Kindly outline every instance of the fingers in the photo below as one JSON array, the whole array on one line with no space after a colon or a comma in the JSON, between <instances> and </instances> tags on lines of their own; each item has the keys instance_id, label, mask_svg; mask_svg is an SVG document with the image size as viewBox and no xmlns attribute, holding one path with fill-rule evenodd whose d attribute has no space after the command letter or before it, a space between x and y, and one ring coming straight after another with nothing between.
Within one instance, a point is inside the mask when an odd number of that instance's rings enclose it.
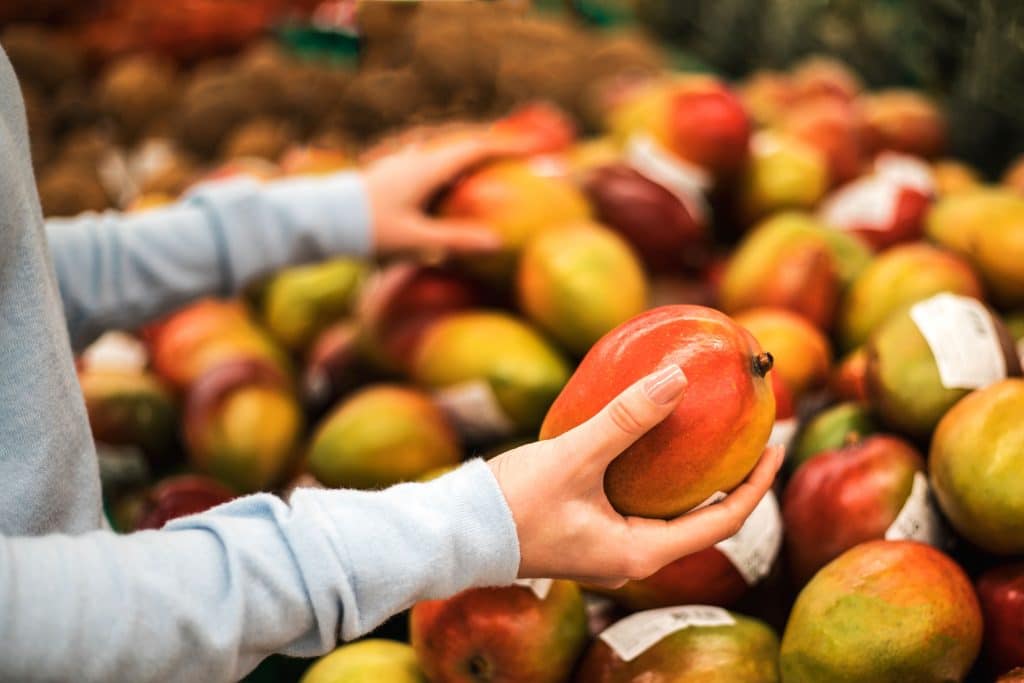
<instances>
[{"instance_id":1,"label":"fingers","mask_svg":"<svg viewBox=\"0 0 1024 683\"><path fill-rule=\"evenodd\" d=\"M578 454L602 468L643 435L664 420L676 406L684 393L687 385L687 379L682 369L673 364L662 368L636 382L610 402L597 415L557 438L558 449L568 454Z\"/></svg>"},{"instance_id":2,"label":"fingers","mask_svg":"<svg viewBox=\"0 0 1024 683\"><path fill-rule=\"evenodd\" d=\"M475 221L452 219L433 219L425 216L410 214L404 221L403 239L408 243L394 246L449 252L482 252L499 250L502 245L501 239L489 226Z\"/></svg>"},{"instance_id":3,"label":"fingers","mask_svg":"<svg viewBox=\"0 0 1024 683\"><path fill-rule=\"evenodd\" d=\"M631 546L640 548L638 562L643 565L638 573L652 572L678 558L704 549L735 535L769 489L783 461L784 449L780 446L772 446L767 449L744 483L737 487L724 501L670 521L645 519L632 517L627 519L630 528Z\"/></svg>"},{"instance_id":4,"label":"fingers","mask_svg":"<svg viewBox=\"0 0 1024 683\"><path fill-rule=\"evenodd\" d=\"M414 162L424 169L424 173L417 180L416 191L422 198L426 197L470 168L490 159L501 157L528 155L534 147L533 141L523 136L499 135L480 131L441 139L424 145L411 153L419 157Z\"/></svg>"}]
</instances>

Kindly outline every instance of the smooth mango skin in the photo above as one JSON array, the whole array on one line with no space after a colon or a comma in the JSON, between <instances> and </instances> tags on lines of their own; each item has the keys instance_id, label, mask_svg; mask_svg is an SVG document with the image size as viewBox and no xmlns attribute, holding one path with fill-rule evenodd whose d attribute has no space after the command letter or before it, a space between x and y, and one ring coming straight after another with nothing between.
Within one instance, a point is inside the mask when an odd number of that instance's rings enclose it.
<instances>
[{"instance_id":1,"label":"smooth mango skin","mask_svg":"<svg viewBox=\"0 0 1024 683\"><path fill-rule=\"evenodd\" d=\"M822 569L800 593L790 615L782 641L780 663L783 683L947 683L963 680L979 652L983 619L971 582L957 564L941 552L926 545L909 541L871 541L852 548Z\"/></svg>"},{"instance_id":2,"label":"smooth mango skin","mask_svg":"<svg viewBox=\"0 0 1024 683\"><path fill-rule=\"evenodd\" d=\"M871 404L886 425L916 439L926 440L945 413L958 401L969 393L967 389L947 388L942 385L937 364L930 347L907 310L891 316L873 335L867 346L867 366L866 381ZM1019 376L1022 370L1012 350L1013 345L1003 323L993 314L996 329L1001 338L1008 376Z\"/></svg>"},{"instance_id":3,"label":"smooth mango skin","mask_svg":"<svg viewBox=\"0 0 1024 683\"><path fill-rule=\"evenodd\" d=\"M520 260L518 276L518 296L521 307L534 322L574 354L581 356L599 339L613 328L644 310L647 297L647 283L643 268L636 254L624 240L612 231L598 224L582 223L547 231L533 238L527 245Z\"/></svg>"},{"instance_id":4,"label":"smooth mango skin","mask_svg":"<svg viewBox=\"0 0 1024 683\"><path fill-rule=\"evenodd\" d=\"M821 453L799 468L787 485L782 501L782 512L791 577L799 584L806 582L814 573L847 550L865 541L883 538L909 497L916 472L924 472L924 459L911 445L900 438L886 435L875 435L856 443Z\"/></svg>"},{"instance_id":5,"label":"smooth mango skin","mask_svg":"<svg viewBox=\"0 0 1024 683\"><path fill-rule=\"evenodd\" d=\"M759 306L781 306L803 315L821 328L828 328L832 323L839 292L847 286L871 260L871 254L867 247L853 236L826 227L810 215L797 212L785 212L766 219L753 228L733 254L726 268L720 288L720 300L723 310L732 313ZM824 259L825 263L816 265L818 258Z\"/></svg>"},{"instance_id":6,"label":"smooth mango skin","mask_svg":"<svg viewBox=\"0 0 1024 683\"><path fill-rule=\"evenodd\" d=\"M586 220L590 217L589 205L581 191L566 179L547 177L535 171L527 161L509 160L486 165L458 183L442 201L439 211L442 217L485 225L501 239L503 247L500 253L474 256L467 264L473 271L504 281L514 274L517 254L531 237L550 227Z\"/></svg>"},{"instance_id":7,"label":"smooth mango skin","mask_svg":"<svg viewBox=\"0 0 1024 683\"><path fill-rule=\"evenodd\" d=\"M295 397L279 388L255 385L232 390L216 408L215 414L206 417L203 425L186 429L190 458L197 468L210 474L238 492L245 493L269 489L281 478L291 463L303 431L304 419Z\"/></svg>"},{"instance_id":8,"label":"smooth mango skin","mask_svg":"<svg viewBox=\"0 0 1024 683\"><path fill-rule=\"evenodd\" d=\"M834 397L839 400L856 402L865 404L869 402L866 384L867 356L866 346L861 346L842 357L833 368L829 380L829 390Z\"/></svg>"},{"instance_id":9,"label":"smooth mango skin","mask_svg":"<svg viewBox=\"0 0 1024 683\"><path fill-rule=\"evenodd\" d=\"M731 613L736 624L727 626L689 627L668 635L630 662L623 662L606 643L596 639L586 654L576 677L576 683L636 683L649 681L659 683L779 683L778 661L779 639L768 626L755 619Z\"/></svg>"},{"instance_id":10,"label":"smooth mango skin","mask_svg":"<svg viewBox=\"0 0 1024 683\"><path fill-rule=\"evenodd\" d=\"M1024 270L1019 266L1024 259L1024 197L1005 188L985 188L979 190L946 197L933 208L927 218L926 230L929 238L966 257L979 272L993 300L1002 307L1011 308L1024 305Z\"/></svg>"},{"instance_id":11,"label":"smooth mango skin","mask_svg":"<svg viewBox=\"0 0 1024 683\"><path fill-rule=\"evenodd\" d=\"M728 607L741 598L749 588L745 580L732 563L723 553L714 547L710 547L674 561L645 579L629 581L620 588L610 589L586 585L588 591L606 595L620 605L634 611L689 604L701 604Z\"/></svg>"},{"instance_id":12,"label":"smooth mango skin","mask_svg":"<svg viewBox=\"0 0 1024 683\"><path fill-rule=\"evenodd\" d=\"M413 647L404 643L379 639L369 639L344 645L319 659L300 679L300 683L428 683L418 664Z\"/></svg>"},{"instance_id":13,"label":"smooth mango skin","mask_svg":"<svg viewBox=\"0 0 1024 683\"><path fill-rule=\"evenodd\" d=\"M450 315L431 326L423 336L414 358L412 375L419 384L434 389L448 387L470 381L483 380L489 384L501 407L521 431L530 432L540 424L547 409L569 377L569 366L560 353L525 323L506 313L491 311L473 311Z\"/></svg>"},{"instance_id":14,"label":"smooth mango skin","mask_svg":"<svg viewBox=\"0 0 1024 683\"><path fill-rule=\"evenodd\" d=\"M605 489L614 508L623 514L665 518L675 517L695 507L717 491L729 491L739 485L760 458L775 420L775 399L768 379L754 372L754 360L762 351L753 336L721 312L700 306L678 305L655 308L619 326L599 341L585 357L552 406L540 430L541 439L553 438L586 421L633 383L657 369L673 363L680 365L690 381L684 397L671 415L612 461L605 474Z\"/></svg>"},{"instance_id":15,"label":"smooth mango skin","mask_svg":"<svg viewBox=\"0 0 1024 683\"><path fill-rule=\"evenodd\" d=\"M344 400L319 426L312 440L308 455L308 469L321 483L329 487L369 489L382 488L399 482L416 480L431 470L456 465L462 457L455 433L438 407L423 392L399 386L378 385L365 388Z\"/></svg>"},{"instance_id":16,"label":"smooth mango skin","mask_svg":"<svg viewBox=\"0 0 1024 683\"><path fill-rule=\"evenodd\" d=\"M777 372L792 394L797 399L808 390L816 388L825 383L832 362L832 354L830 342L812 323L796 313L780 308L763 307L746 310L735 316L735 321L749 331L758 341L762 348L771 350L774 360L773 371Z\"/></svg>"},{"instance_id":17,"label":"smooth mango skin","mask_svg":"<svg viewBox=\"0 0 1024 683\"><path fill-rule=\"evenodd\" d=\"M581 591L572 581L555 581L545 599L541 600L526 586L470 589L445 600L422 601L413 606L410 615L410 639L423 669L431 683L476 683L482 681L506 681L510 683L562 683L567 680L587 641L587 618Z\"/></svg>"},{"instance_id":18,"label":"smooth mango skin","mask_svg":"<svg viewBox=\"0 0 1024 683\"><path fill-rule=\"evenodd\" d=\"M201 376L216 366L240 359L266 360L286 375L291 375L292 365L282 349L260 328L253 324L241 302L210 299L203 299L176 312L156 325L150 336L150 344L154 370L169 385L179 391L185 391Z\"/></svg>"},{"instance_id":19,"label":"smooth mango skin","mask_svg":"<svg viewBox=\"0 0 1024 683\"><path fill-rule=\"evenodd\" d=\"M987 551L1006 555L1024 553L1024 416L1024 379L1009 379L973 392L958 403L943 417L934 435L929 458L932 485L941 508L955 528L964 536Z\"/></svg>"},{"instance_id":20,"label":"smooth mango skin","mask_svg":"<svg viewBox=\"0 0 1024 683\"><path fill-rule=\"evenodd\" d=\"M947 292L982 299L983 291L981 281L967 262L951 252L922 243L894 247L882 253L861 272L843 297L838 317L837 332L843 350L851 350L866 342L872 331L878 328L892 314L912 304L942 292Z\"/></svg>"},{"instance_id":21,"label":"smooth mango skin","mask_svg":"<svg viewBox=\"0 0 1024 683\"><path fill-rule=\"evenodd\" d=\"M824 195L829 185L827 160L820 151L797 140L782 135L761 133L761 138L755 137L750 159L739 180L738 191L738 202L745 220L752 221L779 211L788 210L811 210Z\"/></svg>"},{"instance_id":22,"label":"smooth mango skin","mask_svg":"<svg viewBox=\"0 0 1024 683\"><path fill-rule=\"evenodd\" d=\"M818 414L803 427L790 453L789 467L794 470L818 454L824 451L841 448L854 435L864 438L878 431L878 426L868 407L858 402L844 402L831 407Z\"/></svg>"},{"instance_id":23,"label":"smooth mango skin","mask_svg":"<svg viewBox=\"0 0 1024 683\"><path fill-rule=\"evenodd\" d=\"M304 350L322 330L337 321L351 310L358 288L366 273L366 265L359 261L343 258L312 265L290 268L277 273L266 285L262 298L262 317L266 326L278 341L293 351Z\"/></svg>"},{"instance_id":24,"label":"smooth mango skin","mask_svg":"<svg viewBox=\"0 0 1024 683\"><path fill-rule=\"evenodd\" d=\"M926 217L926 236L931 240L955 252L965 255L969 253L978 233L989 228L995 218L1007 212L1014 213L1024 210L1024 198L1016 193L1005 188L981 187L976 189L941 198L930 210Z\"/></svg>"}]
</instances>

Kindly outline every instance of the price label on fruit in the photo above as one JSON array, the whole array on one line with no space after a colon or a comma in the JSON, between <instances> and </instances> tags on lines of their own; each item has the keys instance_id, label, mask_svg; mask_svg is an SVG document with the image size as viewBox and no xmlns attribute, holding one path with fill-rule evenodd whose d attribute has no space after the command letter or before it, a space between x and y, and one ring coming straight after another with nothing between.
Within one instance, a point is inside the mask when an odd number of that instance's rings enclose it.
<instances>
[{"instance_id":1,"label":"price label on fruit","mask_svg":"<svg viewBox=\"0 0 1024 683\"><path fill-rule=\"evenodd\" d=\"M543 578L539 579L518 579L513 582L514 585L525 587L529 589L540 600L544 600L548 595L553 584L553 580L549 578Z\"/></svg>"},{"instance_id":2,"label":"price label on fruit","mask_svg":"<svg viewBox=\"0 0 1024 683\"><path fill-rule=\"evenodd\" d=\"M700 627L730 626L736 623L728 611L717 607L698 605L690 605L650 610L634 614L619 621L601 633L599 638L606 644L624 661L631 661L668 635L687 628Z\"/></svg>"},{"instance_id":3,"label":"price label on fruit","mask_svg":"<svg viewBox=\"0 0 1024 683\"><path fill-rule=\"evenodd\" d=\"M503 410L489 384L484 379L457 384L435 392L435 401L447 415L461 435L471 443L506 437L515 432L515 425Z\"/></svg>"},{"instance_id":4,"label":"price label on fruit","mask_svg":"<svg viewBox=\"0 0 1024 683\"><path fill-rule=\"evenodd\" d=\"M914 478L911 492L896 518L887 530L885 536L886 540L914 540L940 548L944 540L944 535L940 517L931 499L927 478L923 472L916 472Z\"/></svg>"},{"instance_id":5,"label":"price label on fruit","mask_svg":"<svg viewBox=\"0 0 1024 683\"><path fill-rule=\"evenodd\" d=\"M910 316L926 340L936 360L942 385L947 388L979 389L1006 378L1006 363L996 329L990 313L983 304L973 298L944 293L916 304L910 308Z\"/></svg>"},{"instance_id":6,"label":"price label on fruit","mask_svg":"<svg viewBox=\"0 0 1024 683\"><path fill-rule=\"evenodd\" d=\"M768 575L779 553L782 539L782 522L777 501L773 493L769 491L747 519L738 533L714 546L727 556L748 585L754 585Z\"/></svg>"},{"instance_id":7,"label":"price label on fruit","mask_svg":"<svg viewBox=\"0 0 1024 683\"><path fill-rule=\"evenodd\" d=\"M646 135L633 135L627 143L626 155L629 166L653 182L663 187L677 197L695 217L705 217L708 211L703 192L712 185L710 178L705 171L691 164L686 163L660 146L654 139Z\"/></svg>"},{"instance_id":8,"label":"price label on fruit","mask_svg":"<svg viewBox=\"0 0 1024 683\"><path fill-rule=\"evenodd\" d=\"M789 447L799 427L799 422L795 417L775 421L772 431L769 436L768 445L771 446L777 445L785 448Z\"/></svg>"}]
</instances>

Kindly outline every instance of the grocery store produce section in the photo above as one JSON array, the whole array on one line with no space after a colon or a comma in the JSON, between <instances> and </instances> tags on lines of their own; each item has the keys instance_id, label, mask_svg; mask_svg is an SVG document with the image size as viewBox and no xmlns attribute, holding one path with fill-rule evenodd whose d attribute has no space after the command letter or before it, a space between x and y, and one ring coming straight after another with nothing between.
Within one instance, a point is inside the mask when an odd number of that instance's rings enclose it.
<instances>
[{"instance_id":1,"label":"grocery store produce section","mask_svg":"<svg viewBox=\"0 0 1024 683\"><path fill-rule=\"evenodd\" d=\"M719 681L732 683L1023 681L1024 631L1024 161L992 175L949 155L950 124L941 98L917 89L870 88L853 69L830 57L812 56L736 78L676 68L681 60L636 27L599 31L554 10L529 12L522 3L191 3L116 12L84 23L7 23L0 38L23 87L40 198L48 218L102 210L160 211L202 183L334 173L359 168L410 141L502 130L533 135L544 152L528 158L498 159L474 168L429 202L431 213L488 227L502 239L501 251L478 256L340 257L277 272L234 300L199 300L142 329L110 331L78 358L78 373L100 459L108 519L122 533L155 527L248 493L312 486L372 489L438 477L471 457L487 457L573 428L665 358L681 364L691 384L679 411L610 465L604 479L609 500L620 513L667 519L714 500L746 478L766 443L784 445L788 457L775 486L733 537L615 589L541 578L417 604L365 638L312 662L271 657L250 680L586 683Z\"/></svg>"}]
</instances>

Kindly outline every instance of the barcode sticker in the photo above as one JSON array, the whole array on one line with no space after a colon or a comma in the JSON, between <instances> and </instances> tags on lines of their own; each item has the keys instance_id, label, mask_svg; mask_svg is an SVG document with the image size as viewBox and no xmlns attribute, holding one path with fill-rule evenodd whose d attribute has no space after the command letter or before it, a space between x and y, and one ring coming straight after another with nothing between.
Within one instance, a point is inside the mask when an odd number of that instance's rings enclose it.
<instances>
[{"instance_id":1,"label":"barcode sticker","mask_svg":"<svg viewBox=\"0 0 1024 683\"><path fill-rule=\"evenodd\" d=\"M974 389L981 388L1006 378L1006 363L992 317L982 303L972 298L944 293L913 305L910 310L910 316L926 340L936 361L942 385L947 388Z\"/></svg>"},{"instance_id":2,"label":"barcode sticker","mask_svg":"<svg viewBox=\"0 0 1024 683\"><path fill-rule=\"evenodd\" d=\"M469 442L479 442L508 436L514 433L515 425L501 407L489 383L484 380L474 380L437 390L434 395L435 401L456 427L457 431Z\"/></svg>"},{"instance_id":3,"label":"barcode sticker","mask_svg":"<svg viewBox=\"0 0 1024 683\"><path fill-rule=\"evenodd\" d=\"M897 516L885 533L885 540L912 540L938 547L942 545L944 538L942 522L931 498L927 478L923 472L916 472L914 478L911 492Z\"/></svg>"},{"instance_id":4,"label":"barcode sticker","mask_svg":"<svg viewBox=\"0 0 1024 683\"><path fill-rule=\"evenodd\" d=\"M753 586L768 575L780 551L782 538L782 522L777 501L773 493L769 490L746 520L738 533L714 546L731 561L748 585Z\"/></svg>"},{"instance_id":5,"label":"barcode sticker","mask_svg":"<svg viewBox=\"0 0 1024 683\"><path fill-rule=\"evenodd\" d=\"M547 578L539 579L517 579L512 583L515 585L529 588L538 599L543 601L549 593L553 584L553 579Z\"/></svg>"},{"instance_id":6,"label":"barcode sticker","mask_svg":"<svg viewBox=\"0 0 1024 683\"><path fill-rule=\"evenodd\" d=\"M732 626L736 622L726 610L717 607L697 605L664 608L640 612L622 619L603 631L598 638L605 642L622 661L631 661L667 636L684 629L694 627Z\"/></svg>"}]
</instances>

